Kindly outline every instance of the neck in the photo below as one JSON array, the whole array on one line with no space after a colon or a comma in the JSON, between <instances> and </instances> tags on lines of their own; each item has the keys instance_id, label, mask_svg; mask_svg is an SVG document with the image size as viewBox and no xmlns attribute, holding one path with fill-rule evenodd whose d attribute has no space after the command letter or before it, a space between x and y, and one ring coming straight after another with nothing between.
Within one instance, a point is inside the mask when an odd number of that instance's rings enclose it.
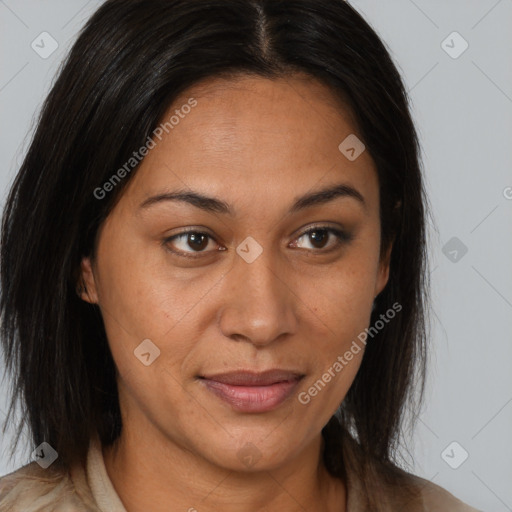
<instances>
[{"instance_id":1,"label":"neck","mask_svg":"<svg viewBox=\"0 0 512 512\"><path fill-rule=\"evenodd\" d=\"M146 512L149 508L154 512L167 512L171 503L173 510L208 512L218 511L233 512L242 510L249 512L267 511L312 512L344 512L346 508L346 490L344 482L330 475L323 464L322 455L324 443L321 434L296 457L277 469L247 472L235 472L221 468L165 437L151 425L151 437L145 429L131 430L123 425L123 432L114 445L102 448L106 469L115 489L128 512Z\"/></svg>"}]
</instances>

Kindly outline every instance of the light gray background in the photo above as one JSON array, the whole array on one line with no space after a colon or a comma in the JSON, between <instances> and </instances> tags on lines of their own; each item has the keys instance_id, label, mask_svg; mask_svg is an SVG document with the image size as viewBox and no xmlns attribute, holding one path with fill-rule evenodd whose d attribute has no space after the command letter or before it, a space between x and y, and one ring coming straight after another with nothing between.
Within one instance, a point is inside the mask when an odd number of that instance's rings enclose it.
<instances>
[{"instance_id":1,"label":"light gray background","mask_svg":"<svg viewBox=\"0 0 512 512\"><path fill-rule=\"evenodd\" d=\"M388 45L411 93L413 113L420 133L427 184L438 232L431 231L434 322L427 402L411 444L416 473L441 485L467 503L489 512L512 511L512 243L512 0L354 0L350 3L364 15ZM101 0L0 0L1 46L0 99L2 135L0 141L0 182L2 206L8 187L24 155L35 118L60 63L86 19L101 4ZM0 440L0 476L29 461L32 448L26 442L13 466L7 463L5 454L13 439L9 436ZM48 59L42 59L30 45L44 30L50 33L60 46ZM453 247L442 248L454 236L469 249L464 255L457 249L458 261L451 261ZM459 444L444 457L453 464L458 462L466 450L470 457L456 469L452 469L440 455L454 440ZM470 44L458 58L452 58L443 47L453 53L461 49L462 40L451 37L442 43L455 30ZM0 422L6 413L7 381L0 388Z\"/></svg>"}]
</instances>

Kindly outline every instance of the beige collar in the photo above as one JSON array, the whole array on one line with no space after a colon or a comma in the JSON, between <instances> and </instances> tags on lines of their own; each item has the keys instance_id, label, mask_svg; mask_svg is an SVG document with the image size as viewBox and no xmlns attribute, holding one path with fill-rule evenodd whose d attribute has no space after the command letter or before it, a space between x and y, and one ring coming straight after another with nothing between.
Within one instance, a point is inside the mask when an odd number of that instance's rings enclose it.
<instances>
[{"instance_id":1,"label":"beige collar","mask_svg":"<svg viewBox=\"0 0 512 512\"><path fill-rule=\"evenodd\" d=\"M101 444L98 435L91 439L87 459L87 478L94 498L98 506L102 512L127 512L116 491L108 475L104 462Z\"/></svg>"}]
</instances>

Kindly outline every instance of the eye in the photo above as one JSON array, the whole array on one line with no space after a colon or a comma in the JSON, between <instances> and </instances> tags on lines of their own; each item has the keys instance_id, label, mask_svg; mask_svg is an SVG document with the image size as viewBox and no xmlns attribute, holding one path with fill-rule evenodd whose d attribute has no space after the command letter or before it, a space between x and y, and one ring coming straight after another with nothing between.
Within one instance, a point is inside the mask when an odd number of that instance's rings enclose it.
<instances>
[{"instance_id":1,"label":"eye","mask_svg":"<svg viewBox=\"0 0 512 512\"><path fill-rule=\"evenodd\" d=\"M328 252L336 249L354 238L349 233L330 226L321 225L319 226L314 226L306 231L290 245L291 247L300 248L317 252ZM216 250L207 250L211 241L215 241L214 237L207 233L194 229L190 229L164 239L163 243L169 251L180 256L191 258L195 258L200 257L206 253L214 252ZM303 238L312 245L309 247L303 247L297 242ZM225 247L219 246L218 251L225 251Z\"/></svg>"},{"instance_id":2,"label":"eye","mask_svg":"<svg viewBox=\"0 0 512 512\"><path fill-rule=\"evenodd\" d=\"M200 256L200 254L195 255L194 253L199 253L212 252L205 250L208 248L210 240L214 240L212 236L204 232L193 230L188 230L175 235L164 240L164 243L170 251L179 255L192 258ZM225 248L220 248L217 250L225 250Z\"/></svg>"},{"instance_id":3,"label":"eye","mask_svg":"<svg viewBox=\"0 0 512 512\"><path fill-rule=\"evenodd\" d=\"M324 252L335 249L352 239L351 235L339 229L323 225L315 226L309 229L300 236L297 240L303 239L304 237L311 247L300 247L296 241L291 245L294 247L304 248L307 250L316 250Z\"/></svg>"}]
</instances>

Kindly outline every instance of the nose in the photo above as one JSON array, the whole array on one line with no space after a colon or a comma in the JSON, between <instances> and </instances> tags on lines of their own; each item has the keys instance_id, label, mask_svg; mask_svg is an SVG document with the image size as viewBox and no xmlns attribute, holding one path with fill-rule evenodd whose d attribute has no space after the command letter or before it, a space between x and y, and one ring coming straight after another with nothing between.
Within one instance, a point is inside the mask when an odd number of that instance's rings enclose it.
<instances>
[{"instance_id":1,"label":"nose","mask_svg":"<svg viewBox=\"0 0 512 512\"><path fill-rule=\"evenodd\" d=\"M278 338L296 332L297 324L297 294L292 288L294 283L289 283L286 272L272 256L270 250L264 250L256 260L249 263L239 256L235 257L234 266L225 278L222 293L223 301L219 313L219 322L222 333L226 336L237 341L246 341L258 346L268 345Z\"/></svg>"}]
</instances>

